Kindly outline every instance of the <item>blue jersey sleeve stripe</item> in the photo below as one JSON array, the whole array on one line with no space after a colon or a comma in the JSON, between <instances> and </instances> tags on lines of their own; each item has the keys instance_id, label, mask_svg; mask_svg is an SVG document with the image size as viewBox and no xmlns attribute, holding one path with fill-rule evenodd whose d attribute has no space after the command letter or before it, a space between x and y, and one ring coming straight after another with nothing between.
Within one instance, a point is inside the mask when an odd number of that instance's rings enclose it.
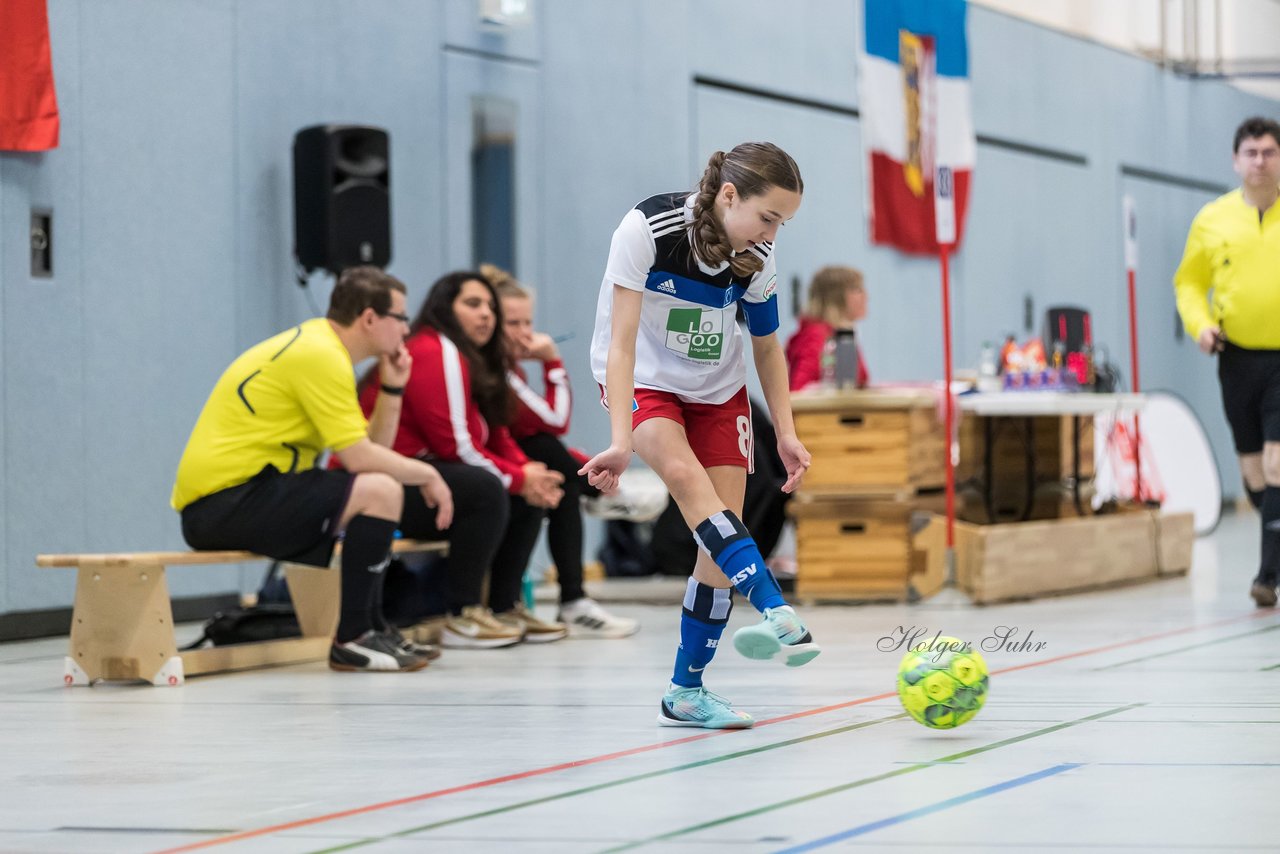
<instances>
[{"instance_id":1,"label":"blue jersey sleeve stripe","mask_svg":"<svg viewBox=\"0 0 1280 854\"><path fill-rule=\"evenodd\" d=\"M772 296L763 303L755 303L744 300L741 304L746 320L748 330L753 336L762 337L775 332L779 327L779 316L776 297Z\"/></svg>"}]
</instances>

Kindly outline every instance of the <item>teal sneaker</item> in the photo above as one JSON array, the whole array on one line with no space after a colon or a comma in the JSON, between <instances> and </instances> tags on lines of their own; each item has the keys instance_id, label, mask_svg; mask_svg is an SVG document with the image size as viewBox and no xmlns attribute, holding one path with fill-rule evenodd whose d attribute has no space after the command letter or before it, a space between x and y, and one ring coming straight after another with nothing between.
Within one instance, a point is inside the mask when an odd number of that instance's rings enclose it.
<instances>
[{"instance_id":1,"label":"teal sneaker","mask_svg":"<svg viewBox=\"0 0 1280 854\"><path fill-rule=\"evenodd\" d=\"M660 713L657 719L659 725L673 727L696 727L717 729L751 728L755 721L749 714L732 709L727 700L709 692L703 687L682 687L671 685L660 703Z\"/></svg>"},{"instance_id":2,"label":"teal sneaker","mask_svg":"<svg viewBox=\"0 0 1280 854\"><path fill-rule=\"evenodd\" d=\"M757 660L768 660L780 656L783 663L790 667L799 667L816 657L821 650L790 605L777 608L765 609L763 621L755 625L741 628L733 635L733 643L736 650L745 657Z\"/></svg>"}]
</instances>

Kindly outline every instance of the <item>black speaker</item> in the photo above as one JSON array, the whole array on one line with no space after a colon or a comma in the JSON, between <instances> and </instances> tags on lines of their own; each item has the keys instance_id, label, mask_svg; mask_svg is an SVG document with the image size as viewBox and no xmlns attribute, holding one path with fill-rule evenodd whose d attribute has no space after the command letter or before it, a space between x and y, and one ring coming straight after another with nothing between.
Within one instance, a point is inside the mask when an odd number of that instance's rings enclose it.
<instances>
[{"instance_id":1,"label":"black speaker","mask_svg":"<svg viewBox=\"0 0 1280 854\"><path fill-rule=\"evenodd\" d=\"M387 132L379 128L347 125L318 125L300 130L295 136L293 148L294 184L295 252L299 262L307 272L321 268L337 273L347 267L367 264L385 268L391 257L389 139Z\"/></svg>"},{"instance_id":2,"label":"black speaker","mask_svg":"<svg viewBox=\"0 0 1280 854\"><path fill-rule=\"evenodd\" d=\"M1056 306L1047 309L1045 315L1044 343L1047 353L1051 355L1056 344L1062 344L1064 353L1075 353L1082 352L1086 345L1092 346L1090 313L1078 307Z\"/></svg>"}]
</instances>

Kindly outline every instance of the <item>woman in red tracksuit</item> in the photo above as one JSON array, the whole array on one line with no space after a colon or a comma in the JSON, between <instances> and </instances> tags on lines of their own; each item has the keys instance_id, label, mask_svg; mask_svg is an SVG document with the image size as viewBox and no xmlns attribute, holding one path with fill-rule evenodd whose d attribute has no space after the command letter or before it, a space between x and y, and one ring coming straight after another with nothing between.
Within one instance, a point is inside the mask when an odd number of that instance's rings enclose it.
<instances>
[{"instance_id":1,"label":"woman in red tracksuit","mask_svg":"<svg viewBox=\"0 0 1280 854\"><path fill-rule=\"evenodd\" d=\"M435 281L413 324L406 345L412 359L394 449L403 455L431 460L455 493L455 518L450 529L440 532L422 498L407 494L400 528L407 538L449 540L449 570L444 591L450 613L442 632L444 646L480 648L559 639L568 633L563 625L540 620L521 605L522 579L546 509L556 507L562 496L562 475L525 456L507 431L512 409L505 374L511 363L501 330L501 310L493 287L480 273L458 270ZM361 395L362 406L371 408L378 391L377 381L369 383ZM489 574L488 608L479 602L485 573Z\"/></svg>"},{"instance_id":2,"label":"woman in red tracksuit","mask_svg":"<svg viewBox=\"0 0 1280 854\"><path fill-rule=\"evenodd\" d=\"M867 314L867 297L862 275L857 269L841 266L827 266L816 272L809 286L806 310L799 318L799 327L787 342L785 350L789 369L790 389L796 391L821 384L823 380L822 357L827 345L837 328L853 328ZM865 388L870 380L865 361L859 346L857 388Z\"/></svg>"},{"instance_id":3,"label":"woman in red tracksuit","mask_svg":"<svg viewBox=\"0 0 1280 854\"><path fill-rule=\"evenodd\" d=\"M548 548L555 563L560 590L559 621L564 623L575 637L625 638L639 630L638 621L613 615L588 596L583 587L583 523L580 496L599 496L599 492L576 473L587 458L568 449L560 438L568 432L572 404L569 380L554 342L546 333L534 332L532 295L505 271L491 265L482 265L481 271L493 283L498 294L507 342L514 358L506 378L515 398L515 414L509 431L528 458L539 461L564 476L564 497L557 507L548 510ZM542 366L543 390L541 394L530 386L519 360L538 361Z\"/></svg>"}]
</instances>

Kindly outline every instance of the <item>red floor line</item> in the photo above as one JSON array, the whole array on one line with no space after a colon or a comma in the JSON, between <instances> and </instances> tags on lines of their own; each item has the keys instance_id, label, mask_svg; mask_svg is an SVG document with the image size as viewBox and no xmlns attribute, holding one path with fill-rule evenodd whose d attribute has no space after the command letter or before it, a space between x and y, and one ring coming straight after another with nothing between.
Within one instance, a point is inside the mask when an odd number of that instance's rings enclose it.
<instances>
[{"instance_id":1,"label":"red floor line","mask_svg":"<svg viewBox=\"0 0 1280 854\"><path fill-rule=\"evenodd\" d=\"M730 730L720 730L647 745L580 760L566 762L397 799L231 834L163 850L155 854L176 854L193 851L374 812L409 804L595 764L729 734ZM1275 615L1276 611L1260 610L1241 616L1176 629L992 671L993 676L1099 653L1182 634L1209 629L1246 620ZM876 695L758 721L756 728L839 710L896 696L896 690Z\"/></svg>"}]
</instances>

